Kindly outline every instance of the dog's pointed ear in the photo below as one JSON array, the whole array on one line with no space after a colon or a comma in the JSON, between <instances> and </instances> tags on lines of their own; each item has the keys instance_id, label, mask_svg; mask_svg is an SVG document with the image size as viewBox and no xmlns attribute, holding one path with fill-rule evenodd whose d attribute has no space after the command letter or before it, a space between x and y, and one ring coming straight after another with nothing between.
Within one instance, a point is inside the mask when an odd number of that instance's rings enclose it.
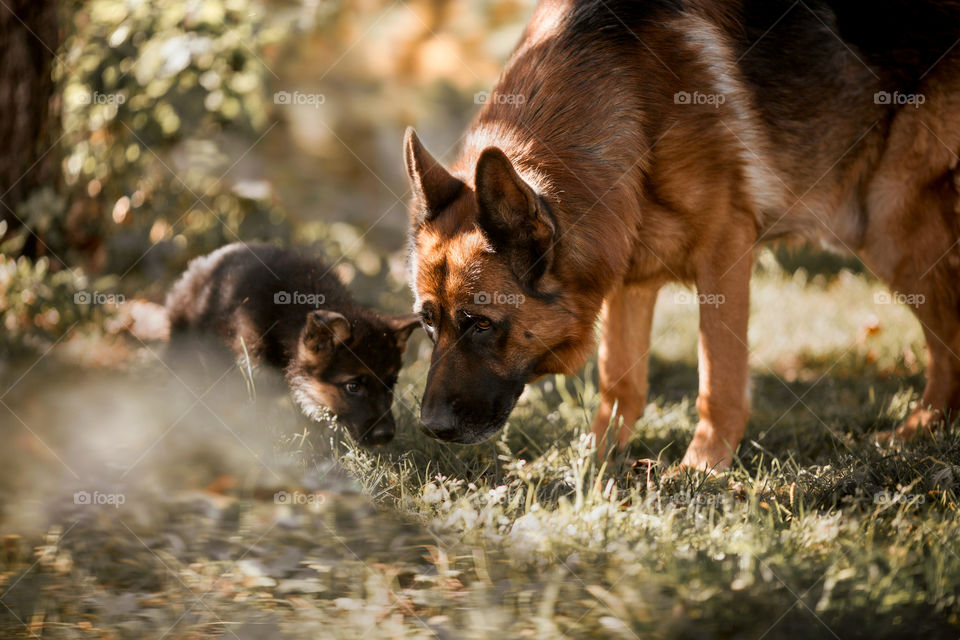
<instances>
[{"instance_id":1,"label":"dog's pointed ear","mask_svg":"<svg viewBox=\"0 0 960 640\"><path fill-rule=\"evenodd\" d=\"M385 322L393 333L396 343L402 352L405 348L408 340L411 334L416 328L420 326L420 316L417 314L390 315L384 318Z\"/></svg>"},{"instance_id":2,"label":"dog's pointed ear","mask_svg":"<svg viewBox=\"0 0 960 640\"><path fill-rule=\"evenodd\" d=\"M302 347L306 350L306 354L317 358L331 353L336 346L349 340L351 333L349 321L341 314L333 311L325 310L314 310L307 314L307 322L302 335Z\"/></svg>"},{"instance_id":3,"label":"dog's pointed ear","mask_svg":"<svg viewBox=\"0 0 960 640\"><path fill-rule=\"evenodd\" d=\"M522 179L505 153L499 148L489 147L481 153L476 166L476 196L479 209L478 224L496 250L508 256L515 274L529 285L537 281L549 267L556 231L555 225L533 188Z\"/></svg>"},{"instance_id":4,"label":"dog's pointed ear","mask_svg":"<svg viewBox=\"0 0 960 640\"><path fill-rule=\"evenodd\" d=\"M447 205L454 200L464 186L464 183L449 173L424 147L412 127L407 127L404 139L404 157L408 175L416 202L413 211L412 223L416 226L420 226L434 217Z\"/></svg>"}]
</instances>

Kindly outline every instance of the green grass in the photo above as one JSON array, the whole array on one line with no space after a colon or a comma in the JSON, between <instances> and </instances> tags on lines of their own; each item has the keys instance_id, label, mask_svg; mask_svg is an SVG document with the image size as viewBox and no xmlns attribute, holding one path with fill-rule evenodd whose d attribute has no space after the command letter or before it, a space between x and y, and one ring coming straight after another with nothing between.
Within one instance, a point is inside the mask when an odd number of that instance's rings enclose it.
<instances>
[{"instance_id":1,"label":"green grass","mask_svg":"<svg viewBox=\"0 0 960 640\"><path fill-rule=\"evenodd\" d=\"M2 533L11 534L0 568L0 621L12 633L26 634L13 612L40 637L158 637L185 637L490 638L539 637L682 638L957 638L960 555L957 484L960 479L960 433L952 428L933 439L892 446L874 445L868 434L895 426L908 412L922 385L922 337L908 309L873 302L882 287L861 274L788 274L764 253L754 282L751 350L753 413L733 470L713 479L676 468L696 423L696 309L677 303L672 288L661 295L654 332L650 403L636 430L628 457L600 464L586 437L597 397L593 364L576 377L546 379L529 387L505 430L495 440L473 447L441 444L418 433L415 422L429 345L421 344L401 379L397 441L377 450L358 449L336 432L298 419L285 396L273 397L259 388L253 403L239 371L227 375L188 415L125 478L123 508L80 509L60 496L71 484L48 456L0 452L11 471L1 488L14 499L3 508ZM7 400L66 461L76 447L93 459L77 461L77 474L91 487L103 461L126 468L193 400L161 366L136 365L132 374L87 381L55 396L64 416L44 409L52 397L40 380L20 384ZM276 505L272 494L277 490L319 492L313 504ZM91 419L70 408L74 399L88 405L103 394ZM213 491L208 483L226 475L236 483ZM636 458L658 459L659 464L630 464ZM91 427L78 437L76 421Z\"/></svg>"}]
</instances>

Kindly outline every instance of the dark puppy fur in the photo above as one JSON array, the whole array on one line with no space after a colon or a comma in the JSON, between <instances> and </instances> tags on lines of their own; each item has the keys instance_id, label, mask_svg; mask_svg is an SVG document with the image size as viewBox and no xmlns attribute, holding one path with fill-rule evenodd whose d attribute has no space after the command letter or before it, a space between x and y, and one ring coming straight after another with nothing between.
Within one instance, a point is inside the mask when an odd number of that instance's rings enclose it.
<instances>
[{"instance_id":1,"label":"dark puppy fur","mask_svg":"<svg viewBox=\"0 0 960 640\"><path fill-rule=\"evenodd\" d=\"M283 369L296 399L307 416L318 420L325 406L345 425L356 439L369 445L391 441L396 428L391 411L393 393L407 340L419 321L415 315L385 316L355 303L341 282L320 259L272 246L235 243L193 260L166 298L172 342L187 335L211 335L227 345L238 358L248 354L252 362Z\"/></svg>"}]
</instances>

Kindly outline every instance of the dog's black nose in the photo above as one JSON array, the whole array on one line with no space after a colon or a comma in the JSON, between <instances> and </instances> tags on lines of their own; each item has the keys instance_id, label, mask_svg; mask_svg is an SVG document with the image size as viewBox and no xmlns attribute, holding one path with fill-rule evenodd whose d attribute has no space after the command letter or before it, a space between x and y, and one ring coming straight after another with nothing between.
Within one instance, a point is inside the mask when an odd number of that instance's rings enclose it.
<instances>
[{"instance_id":1,"label":"dog's black nose","mask_svg":"<svg viewBox=\"0 0 960 640\"><path fill-rule=\"evenodd\" d=\"M393 439L395 430L394 426L390 424L378 424L369 430L365 435L363 439L365 444L376 445L388 443Z\"/></svg>"},{"instance_id":2,"label":"dog's black nose","mask_svg":"<svg viewBox=\"0 0 960 640\"><path fill-rule=\"evenodd\" d=\"M443 441L451 441L455 439L456 432L452 425L443 423L429 423L421 422L422 430L430 436Z\"/></svg>"},{"instance_id":3,"label":"dog's black nose","mask_svg":"<svg viewBox=\"0 0 960 640\"><path fill-rule=\"evenodd\" d=\"M440 410L426 411L422 409L420 420L422 430L430 436L440 440L447 441L454 440L456 436L455 419L450 411Z\"/></svg>"}]
</instances>

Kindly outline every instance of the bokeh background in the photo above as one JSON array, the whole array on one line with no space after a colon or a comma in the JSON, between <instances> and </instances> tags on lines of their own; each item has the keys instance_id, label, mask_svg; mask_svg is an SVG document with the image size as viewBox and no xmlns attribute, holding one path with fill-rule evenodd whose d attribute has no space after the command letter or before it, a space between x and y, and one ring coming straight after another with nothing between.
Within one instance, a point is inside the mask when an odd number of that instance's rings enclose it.
<instances>
[{"instance_id":1,"label":"bokeh background","mask_svg":"<svg viewBox=\"0 0 960 640\"><path fill-rule=\"evenodd\" d=\"M38 171L19 181L17 201L7 193L0 247L5 261L0 310L5 322L4 353L20 348L23 339L50 340L90 309L66 311L56 298L83 286L156 300L188 259L236 239L260 239L316 246L338 262L338 273L367 301L402 308L403 270L408 191L400 152L404 127L414 124L439 157L449 159L475 107L474 94L490 87L534 4L529 0L387 2L381 0L272 2L233 0L150 2L95 0L84 3L61 3L57 15L61 40L51 65L56 84L50 118L34 153L48 172L31 190L22 188ZM17 254L29 257L14 266Z\"/></svg>"},{"instance_id":2,"label":"bokeh background","mask_svg":"<svg viewBox=\"0 0 960 640\"><path fill-rule=\"evenodd\" d=\"M695 428L697 309L687 288L665 286L657 303L651 361L651 399L626 456L606 463L585 437L598 402L594 361L573 376L551 376L528 387L503 433L478 446L445 445L421 435L415 425L431 345L417 332L396 392L397 439L372 451L300 415L281 382L231 365L201 383L166 366L151 310L191 258L238 239L304 246L325 254L359 300L388 311L410 310L405 253L408 191L401 155L403 129L412 124L441 161L452 160L482 91L489 90L530 14L534 0L5 0L0 3L0 143L0 218L0 637L426 638L589 637L636 638L957 637L960 598L960 432L908 446L874 444L869 434L896 426L917 403L925 360L919 323L857 261L805 248L760 249L752 285L750 347L754 410L733 472L710 480L673 469Z\"/></svg>"}]
</instances>

